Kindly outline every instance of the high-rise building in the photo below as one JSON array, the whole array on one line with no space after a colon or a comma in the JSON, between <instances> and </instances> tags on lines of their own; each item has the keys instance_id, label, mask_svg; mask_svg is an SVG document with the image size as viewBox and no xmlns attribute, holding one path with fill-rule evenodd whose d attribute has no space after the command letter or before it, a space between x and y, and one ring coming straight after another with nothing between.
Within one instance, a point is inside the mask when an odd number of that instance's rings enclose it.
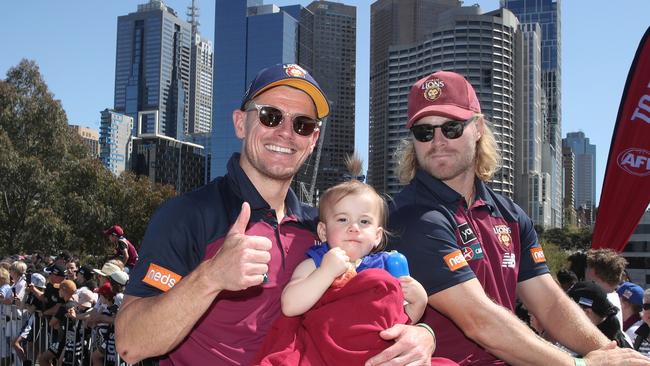
<instances>
[{"instance_id":1,"label":"high-rise building","mask_svg":"<svg viewBox=\"0 0 650 366\"><path fill-rule=\"evenodd\" d=\"M627 268L631 281L645 288L650 287L650 210L645 212L626 246L621 254L629 263Z\"/></svg>"},{"instance_id":2,"label":"high-rise building","mask_svg":"<svg viewBox=\"0 0 650 366\"><path fill-rule=\"evenodd\" d=\"M88 148L89 153L91 157L98 158L99 156L99 132L95 129L87 127L82 127L78 125L68 125L72 130L81 137L82 141Z\"/></svg>"},{"instance_id":3,"label":"high-rise building","mask_svg":"<svg viewBox=\"0 0 650 366\"><path fill-rule=\"evenodd\" d=\"M132 132L134 128L134 119L130 116L115 112L114 110L106 109L101 112L101 121L99 138L100 152L100 159L103 165L117 177L124 171L129 169L132 150Z\"/></svg>"},{"instance_id":4,"label":"high-rise building","mask_svg":"<svg viewBox=\"0 0 650 366\"><path fill-rule=\"evenodd\" d=\"M563 215L562 210L562 183L561 178L562 170L561 129L561 44L560 31L561 27L560 0L501 0L501 5L514 13L522 24L539 24L541 28L541 72L542 86L545 96L543 103L543 111L544 117L542 121L544 132L542 159L542 171L549 176L551 212L551 227L561 227Z\"/></svg>"},{"instance_id":5,"label":"high-rise building","mask_svg":"<svg viewBox=\"0 0 650 366\"><path fill-rule=\"evenodd\" d=\"M326 189L344 180L347 173L345 158L353 153L355 141L355 92L356 52L356 7L328 1L315 1L307 6L301 17L299 44L300 53L299 64L310 69L312 75L318 82L331 103L331 113L321 128L319 146L309 158L294 180L294 188L303 201L310 202ZM317 175L313 173L317 167Z\"/></svg>"},{"instance_id":6,"label":"high-rise building","mask_svg":"<svg viewBox=\"0 0 650 366\"><path fill-rule=\"evenodd\" d=\"M592 144L582 131L577 132L570 132L563 141L563 145L571 149L575 157L575 204L575 208L586 208L593 209L596 205L596 185L595 181L596 169L596 146Z\"/></svg>"},{"instance_id":7,"label":"high-rise building","mask_svg":"<svg viewBox=\"0 0 650 366\"><path fill-rule=\"evenodd\" d=\"M213 100L212 147L210 176L214 177L222 175L226 172L226 165L232 153L240 150L241 144L235 135L232 119L232 111L239 107L247 87L259 70L272 65L282 63L298 63L298 55L299 19L294 17L301 15L301 6L279 8L275 5L262 5L262 0L216 0L215 8L214 67Z\"/></svg>"},{"instance_id":8,"label":"high-rise building","mask_svg":"<svg viewBox=\"0 0 650 366\"><path fill-rule=\"evenodd\" d=\"M140 112L144 112L141 132L161 135L182 139L189 127L192 31L190 24L178 18L177 13L160 0L150 0L146 4L138 5L137 12L118 17L116 59L114 108L116 112L130 116L136 120Z\"/></svg>"},{"instance_id":9,"label":"high-rise building","mask_svg":"<svg viewBox=\"0 0 650 366\"><path fill-rule=\"evenodd\" d=\"M575 206L574 190L575 174L575 155L570 147L563 146L562 150L563 156L563 195L564 225L571 225L575 226L578 224Z\"/></svg>"},{"instance_id":10,"label":"high-rise building","mask_svg":"<svg viewBox=\"0 0 650 366\"><path fill-rule=\"evenodd\" d=\"M175 188L178 194L190 191L204 185L206 157L203 146L174 139L166 136L151 134L143 134L133 139L132 169L136 174L147 176L152 182L171 185Z\"/></svg>"},{"instance_id":11,"label":"high-rise building","mask_svg":"<svg viewBox=\"0 0 650 366\"><path fill-rule=\"evenodd\" d=\"M397 159L394 154L401 141L408 136L409 131L404 128L407 112L407 103L410 87L419 79L437 70L454 71L466 77L475 89L483 113L490 122L502 157L502 166L490 183L493 189L509 197L513 196L514 170L514 146L515 88L515 55L519 22L509 10L500 9L483 14L478 6L453 8L439 15L438 25L425 40L404 46L392 46L389 53L388 66L388 117L386 121L386 154L383 158L385 162L385 191L391 195L402 189L397 178Z\"/></svg>"},{"instance_id":12,"label":"high-rise building","mask_svg":"<svg viewBox=\"0 0 650 366\"><path fill-rule=\"evenodd\" d=\"M405 123L405 118L401 126L389 125L389 117L393 119L395 111L390 110L389 103L393 101L389 96L389 89L394 89L393 85L389 84L389 52L391 47L397 47L403 45L408 45L428 39L439 23L438 15L446 10L459 7L462 2L458 0L378 0L371 4L371 18L370 101L368 183L375 187L379 192L395 192L394 160L388 160L395 150L394 136ZM400 107L406 108L405 104Z\"/></svg>"},{"instance_id":13,"label":"high-rise building","mask_svg":"<svg viewBox=\"0 0 650 366\"><path fill-rule=\"evenodd\" d=\"M212 120L213 66L213 49L211 41L202 38L198 31L199 23L198 19L199 13L194 0L192 0L192 5L188 9L189 22L192 30L191 56L190 75L189 116L187 134L202 133L211 132Z\"/></svg>"},{"instance_id":14,"label":"high-rise building","mask_svg":"<svg viewBox=\"0 0 650 366\"><path fill-rule=\"evenodd\" d=\"M520 46L516 48L515 63L516 77L518 81L516 85L515 132L515 162L514 201L522 207L534 223L546 227L551 226L552 220L551 202L549 198L551 194L550 186L544 183L548 178L548 174L542 171L543 131L543 103L544 97L541 85L541 27L536 23L520 24L519 30L521 42Z\"/></svg>"}]
</instances>

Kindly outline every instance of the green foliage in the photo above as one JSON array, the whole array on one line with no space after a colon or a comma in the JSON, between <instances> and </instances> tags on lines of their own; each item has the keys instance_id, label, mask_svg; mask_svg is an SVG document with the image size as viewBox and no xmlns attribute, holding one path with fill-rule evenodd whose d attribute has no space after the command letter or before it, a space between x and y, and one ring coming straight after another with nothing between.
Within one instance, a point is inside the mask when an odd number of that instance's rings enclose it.
<instances>
[{"instance_id":1,"label":"green foliage","mask_svg":"<svg viewBox=\"0 0 650 366\"><path fill-rule=\"evenodd\" d=\"M173 188L151 183L146 177L141 179L128 173L116 178L97 161L89 156L79 137L68 128L66 115L59 100L55 100L44 81L35 62L24 60L8 71L6 80L0 81L0 256L37 250L49 253L64 250L86 256L102 256L112 252L112 247L102 235L102 229L116 223L122 224L127 236L136 246L140 243L150 216L161 203L175 194Z\"/></svg>"},{"instance_id":2,"label":"green foliage","mask_svg":"<svg viewBox=\"0 0 650 366\"><path fill-rule=\"evenodd\" d=\"M562 229L558 228L546 229L539 234L541 240L547 241L556 245L560 248L566 250L570 250L587 249L591 246L592 228L588 227L579 228L575 227L563 227Z\"/></svg>"},{"instance_id":3,"label":"green foliage","mask_svg":"<svg viewBox=\"0 0 650 366\"><path fill-rule=\"evenodd\" d=\"M568 269L569 264L568 261L568 257L569 255L567 251L562 249L556 244L546 241L542 240L541 243L543 249L547 264L551 272L554 276L559 270L564 269Z\"/></svg>"}]
</instances>

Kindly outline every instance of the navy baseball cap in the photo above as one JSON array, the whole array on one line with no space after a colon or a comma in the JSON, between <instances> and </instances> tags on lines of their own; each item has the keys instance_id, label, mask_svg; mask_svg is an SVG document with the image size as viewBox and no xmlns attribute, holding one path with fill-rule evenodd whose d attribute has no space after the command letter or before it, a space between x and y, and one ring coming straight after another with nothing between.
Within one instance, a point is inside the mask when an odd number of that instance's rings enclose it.
<instances>
[{"instance_id":1,"label":"navy baseball cap","mask_svg":"<svg viewBox=\"0 0 650 366\"><path fill-rule=\"evenodd\" d=\"M262 70L258 73L249 86L242 100L240 109L244 110L246 103L266 91L274 87L281 86L289 86L301 90L310 96L314 103L317 111L317 118L321 119L327 116L330 111L328 100L316 81L309 73L300 66L296 64L278 64Z\"/></svg>"},{"instance_id":2,"label":"navy baseball cap","mask_svg":"<svg viewBox=\"0 0 650 366\"><path fill-rule=\"evenodd\" d=\"M629 282L624 282L617 290L618 295L624 298L631 303L635 305L642 306L643 302L644 291L642 287L636 284Z\"/></svg>"}]
</instances>

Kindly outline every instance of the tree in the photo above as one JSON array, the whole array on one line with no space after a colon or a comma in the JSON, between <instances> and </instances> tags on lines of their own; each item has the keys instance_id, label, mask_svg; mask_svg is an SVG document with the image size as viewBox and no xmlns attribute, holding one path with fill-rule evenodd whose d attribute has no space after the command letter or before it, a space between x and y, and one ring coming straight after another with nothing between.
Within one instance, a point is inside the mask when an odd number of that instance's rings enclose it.
<instances>
[{"instance_id":1,"label":"tree","mask_svg":"<svg viewBox=\"0 0 650 366\"><path fill-rule=\"evenodd\" d=\"M121 224L134 244L141 242L150 215L163 202L175 194L173 188L151 183L145 178L141 179L128 173L118 178L114 176L95 159L89 156L79 137L68 128L66 115L59 101L55 99L44 82L35 62L24 60L8 71L6 80L0 80L0 200L0 256L25 251L39 250L50 253L65 249L79 254L104 255L108 252L106 239L102 235L103 229L116 223Z\"/></svg>"}]
</instances>

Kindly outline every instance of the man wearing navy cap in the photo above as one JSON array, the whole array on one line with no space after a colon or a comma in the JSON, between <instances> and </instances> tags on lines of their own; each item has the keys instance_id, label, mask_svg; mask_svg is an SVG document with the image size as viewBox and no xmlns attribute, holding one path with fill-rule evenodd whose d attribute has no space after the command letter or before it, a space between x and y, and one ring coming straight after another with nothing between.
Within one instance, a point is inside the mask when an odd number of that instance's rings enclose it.
<instances>
[{"instance_id":1,"label":"man wearing navy cap","mask_svg":"<svg viewBox=\"0 0 650 366\"><path fill-rule=\"evenodd\" d=\"M411 89L408 100L406 127L413 136L404 142L399 169L399 178L406 186L393 200L388 229L395 235L388 246L401 252L408 258L411 273L427 290L429 301L423 320L435 330L437 337L436 356L449 358L463 365L562 365L566 366L635 364L650 365L650 361L631 350L607 349L609 342L564 293L548 273L544 255L531 221L522 210L510 200L492 191L485 183L491 179L498 166L499 158L494 137L483 117L478 99L472 85L462 76L454 72L439 71L417 81ZM574 358L539 338L513 314L517 296L540 321L551 336L578 353L587 355L586 359Z\"/></svg>"},{"instance_id":2,"label":"man wearing navy cap","mask_svg":"<svg viewBox=\"0 0 650 366\"><path fill-rule=\"evenodd\" d=\"M635 332L639 326L643 323L640 315L642 310L644 289L638 285L631 282L625 282L616 289L616 292L620 298L621 306L621 310L623 321L623 330L632 341L635 337Z\"/></svg>"},{"instance_id":3,"label":"man wearing navy cap","mask_svg":"<svg viewBox=\"0 0 650 366\"><path fill-rule=\"evenodd\" d=\"M306 250L315 243L316 210L301 204L290 186L293 177L315 147L321 122L329 113L328 101L315 80L299 65L285 64L270 67L259 72L244 95L241 105L232 114L235 133L242 142L241 152L231 156L226 175L197 190L170 200L153 215L143 241L140 260L132 272L124 301L116 320L117 348L123 359L131 364L148 357L161 356L161 365L247 365L251 363L267 332L280 313L280 296L294 269L305 257ZM398 340L395 345L376 357L375 364L397 357L400 364L412 362L427 365L433 348L433 341L427 330L420 327L396 326L384 332L384 338Z\"/></svg>"}]
</instances>

